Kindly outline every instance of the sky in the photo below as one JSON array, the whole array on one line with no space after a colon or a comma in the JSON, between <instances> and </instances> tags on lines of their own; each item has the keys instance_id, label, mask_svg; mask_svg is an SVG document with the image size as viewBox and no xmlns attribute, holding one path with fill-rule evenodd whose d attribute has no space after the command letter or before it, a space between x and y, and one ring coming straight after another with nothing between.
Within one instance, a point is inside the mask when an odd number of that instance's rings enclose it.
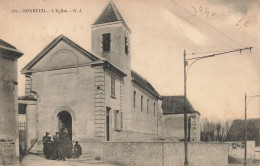
<instances>
[{"instance_id":1,"label":"sky","mask_svg":"<svg viewBox=\"0 0 260 166\"><path fill-rule=\"evenodd\" d=\"M113 0L119 11L132 32L131 37L131 65L133 69L147 79L161 95L184 95L183 68L183 54L185 49L188 58L199 56L205 56L221 52L248 47L254 47L251 51L247 50L240 52L226 54L197 61L190 68L187 75L187 97L195 109L200 112L202 117L206 117L210 120L222 120L240 118L244 118L245 93L249 96L260 95L260 55L259 36L260 20L259 1L255 0L151 0ZM0 0L0 38L13 45L24 54L18 61L18 96L24 95L24 75L20 74L21 69L56 37L61 33L88 51L91 47L91 26L108 2L108 0L11 0ZM248 97L248 118L260 118L260 97ZM30 13L16 12L24 9L45 9L49 11L59 9L73 11L68 13ZM81 10L81 12L73 12L74 9Z\"/></svg>"}]
</instances>

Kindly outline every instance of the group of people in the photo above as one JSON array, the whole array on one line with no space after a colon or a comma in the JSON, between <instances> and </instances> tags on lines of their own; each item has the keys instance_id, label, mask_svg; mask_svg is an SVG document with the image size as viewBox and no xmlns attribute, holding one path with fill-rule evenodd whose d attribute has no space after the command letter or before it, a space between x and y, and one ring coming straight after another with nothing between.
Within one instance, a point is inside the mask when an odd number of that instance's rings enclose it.
<instances>
[{"instance_id":1,"label":"group of people","mask_svg":"<svg viewBox=\"0 0 260 166\"><path fill-rule=\"evenodd\" d=\"M80 145L79 144L77 140L73 148L73 144L69 136L68 131L66 128L64 130L63 128L59 134L59 132L55 132L55 136L54 134L52 141L51 138L49 135L51 133L47 132L46 133L42 140L43 142L43 151L46 158L46 159L59 160L66 160L66 158L70 159L71 158L78 158L82 154L82 150Z\"/></svg>"}]
</instances>

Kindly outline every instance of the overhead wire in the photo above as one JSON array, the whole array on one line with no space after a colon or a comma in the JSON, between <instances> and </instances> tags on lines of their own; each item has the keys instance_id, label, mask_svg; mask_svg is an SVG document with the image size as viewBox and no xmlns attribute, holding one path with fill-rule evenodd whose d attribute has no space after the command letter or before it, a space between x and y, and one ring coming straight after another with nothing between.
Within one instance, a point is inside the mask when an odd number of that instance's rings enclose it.
<instances>
[{"instance_id":1,"label":"overhead wire","mask_svg":"<svg viewBox=\"0 0 260 166\"><path fill-rule=\"evenodd\" d=\"M189 12L189 16L186 18L175 11L172 10L168 7L170 6L163 6L165 7L170 11L175 13L178 16L183 19L188 21L189 20L196 19L203 24L209 27L214 31L220 34L226 38L227 39L228 39L237 45L239 45L239 47L243 47L240 43L234 40L222 32L215 28L198 17L194 17L191 12L187 10L187 9L183 7L175 1L173 0L171 1L174 3L183 10L187 12L188 14ZM232 49L236 49L230 45L222 40L219 39L219 38L215 38L223 44L231 48ZM193 25L198 28L200 28L200 27L194 24L193 21L191 21L187 22ZM207 51L209 52L204 52L207 53L220 52L218 51ZM195 54L201 54L202 52L198 53ZM210 33L208 34L212 36L212 34ZM187 54L187 55L191 55L189 54L191 53Z\"/></svg>"},{"instance_id":2,"label":"overhead wire","mask_svg":"<svg viewBox=\"0 0 260 166\"><path fill-rule=\"evenodd\" d=\"M243 47L240 43L234 40L222 32L212 26L204 21L198 17L194 17L191 12L187 10L187 9L183 7L174 0L171 1L173 1L177 4L184 10L193 16L193 18L196 18L197 19L206 25L213 29L217 32L221 34L227 38L228 39L232 41L241 47Z\"/></svg>"}]
</instances>

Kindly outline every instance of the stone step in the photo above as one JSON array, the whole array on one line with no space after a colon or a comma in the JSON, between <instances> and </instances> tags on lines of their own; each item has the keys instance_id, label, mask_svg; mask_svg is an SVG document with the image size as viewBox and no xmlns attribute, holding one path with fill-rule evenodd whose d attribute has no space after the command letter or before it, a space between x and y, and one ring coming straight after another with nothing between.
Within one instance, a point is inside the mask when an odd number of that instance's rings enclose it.
<instances>
[{"instance_id":1,"label":"stone step","mask_svg":"<svg viewBox=\"0 0 260 166\"><path fill-rule=\"evenodd\" d=\"M94 157L89 154L85 153L84 153L77 159L80 160L94 160ZM30 151L29 154L35 155L43 157L45 157L43 151Z\"/></svg>"},{"instance_id":2,"label":"stone step","mask_svg":"<svg viewBox=\"0 0 260 166\"><path fill-rule=\"evenodd\" d=\"M93 160L94 159L91 155L87 154L83 154L77 159L82 160Z\"/></svg>"},{"instance_id":3,"label":"stone step","mask_svg":"<svg viewBox=\"0 0 260 166\"><path fill-rule=\"evenodd\" d=\"M45 157L43 153L43 151L30 151L29 154L35 155L43 157Z\"/></svg>"}]
</instances>

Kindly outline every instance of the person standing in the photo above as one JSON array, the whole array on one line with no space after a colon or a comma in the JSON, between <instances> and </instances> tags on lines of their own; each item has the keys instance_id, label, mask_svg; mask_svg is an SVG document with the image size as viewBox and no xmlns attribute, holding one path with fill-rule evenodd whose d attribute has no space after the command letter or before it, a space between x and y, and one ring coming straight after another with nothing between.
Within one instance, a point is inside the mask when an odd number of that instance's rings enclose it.
<instances>
[{"instance_id":1,"label":"person standing","mask_svg":"<svg viewBox=\"0 0 260 166\"><path fill-rule=\"evenodd\" d=\"M68 158L70 158L70 148L71 150L73 145L69 145L71 144L67 128L65 128L63 133L62 138L64 144L65 156Z\"/></svg>"},{"instance_id":2,"label":"person standing","mask_svg":"<svg viewBox=\"0 0 260 166\"><path fill-rule=\"evenodd\" d=\"M60 133L59 137L59 141L58 152L58 159L61 160L65 161L66 159L65 160L67 150L66 145L68 143L67 139L68 141L68 132L67 134L66 129L65 129Z\"/></svg>"},{"instance_id":3,"label":"person standing","mask_svg":"<svg viewBox=\"0 0 260 166\"><path fill-rule=\"evenodd\" d=\"M59 132L55 132L55 135L53 136L52 149L52 160L57 160L58 158L58 153L59 147L58 149L59 143Z\"/></svg>"},{"instance_id":4,"label":"person standing","mask_svg":"<svg viewBox=\"0 0 260 166\"><path fill-rule=\"evenodd\" d=\"M81 154L82 156L82 149L78 142L79 141L76 141L74 147L73 158L79 158L80 156Z\"/></svg>"},{"instance_id":5,"label":"person standing","mask_svg":"<svg viewBox=\"0 0 260 166\"><path fill-rule=\"evenodd\" d=\"M44 136L42 140L43 142L43 152L46 157L46 144L48 140L50 137L47 135L51 134L48 132L47 131L45 136Z\"/></svg>"},{"instance_id":6,"label":"person standing","mask_svg":"<svg viewBox=\"0 0 260 166\"><path fill-rule=\"evenodd\" d=\"M51 159L52 153L52 144L51 137L48 137L46 142L45 145L46 146L45 148L46 156L45 154L46 158L47 159Z\"/></svg>"}]
</instances>

